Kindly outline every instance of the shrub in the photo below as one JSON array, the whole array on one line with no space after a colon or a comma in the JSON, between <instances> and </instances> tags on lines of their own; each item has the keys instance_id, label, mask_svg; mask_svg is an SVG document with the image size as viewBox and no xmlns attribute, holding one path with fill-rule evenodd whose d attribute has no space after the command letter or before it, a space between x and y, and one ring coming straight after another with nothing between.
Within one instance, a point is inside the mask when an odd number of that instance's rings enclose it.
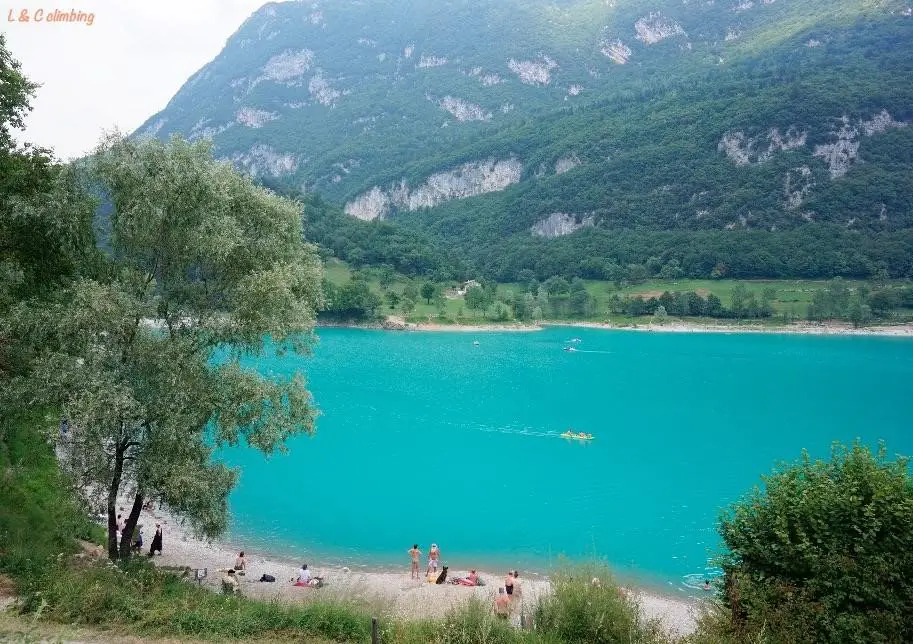
<instances>
[{"instance_id":1,"label":"shrub","mask_svg":"<svg viewBox=\"0 0 913 644\"><path fill-rule=\"evenodd\" d=\"M798 463L780 468L764 479L765 489L756 488L746 499L734 505L722 519L720 530L728 552L721 561L725 574L725 601L732 613L732 631L747 636L763 632L770 642L814 641L821 642L913 642L913 483L905 457L889 462L883 445L876 455L858 443L850 447L835 445L829 462L811 460L806 453Z\"/></svg>"},{"instance_id":2,"label":"shrub","mask_svg":"<svg viewBox=\"0 0 913 644\"><path fill-rule=\"evenodd\" d=\"M534 617L537 632L568 644L607 644L624 643L629 644L663 642L666 638L656 622L643 620L637 602L615 584L607 568L602 565L572 569L552 576L552 594L539 601ZM599 586L592 583L594 576L600 580Z\"/></svg>"}]
</instances>

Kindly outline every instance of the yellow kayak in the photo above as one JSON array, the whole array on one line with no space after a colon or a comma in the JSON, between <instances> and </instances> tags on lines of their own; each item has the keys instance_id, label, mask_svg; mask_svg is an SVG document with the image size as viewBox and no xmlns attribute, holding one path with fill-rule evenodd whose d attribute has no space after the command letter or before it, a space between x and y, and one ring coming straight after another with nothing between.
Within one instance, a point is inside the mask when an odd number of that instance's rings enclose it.
<instances>
[{"instance_id":1,"label":"yellow kayak","mask_svg":"<svg viewBox=\"0 0 913 644\"><path fill-rule=\"evenodd\" d=\"M583 432L577 433L568 431L561 434L562 438L570 439L583 440L593 440L594 438L592 434L581 433Z\"/></svg>"}]
</instances>

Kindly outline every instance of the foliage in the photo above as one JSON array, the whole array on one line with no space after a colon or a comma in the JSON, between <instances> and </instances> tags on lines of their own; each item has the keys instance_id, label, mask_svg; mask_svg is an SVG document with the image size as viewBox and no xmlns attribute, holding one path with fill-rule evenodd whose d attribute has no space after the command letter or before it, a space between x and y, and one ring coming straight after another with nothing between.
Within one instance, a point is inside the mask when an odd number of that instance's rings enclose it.
<instances>
[{"instance_id":1,"label":"foliage","mask_svg":"<svg viewBox=\"0 0 913 644\"><path fill-rule=\"evenodd\" d=\"M57 422L44 419L41 413L6 415L0 418L0 500L0 572L22 579L28 579L40 575L50 558L62 553L68 554L75 551L77 538L89 540L101 539L100 531L89 519L78 497L73 495L71 485L58 467L55 455L45 437L57 430Z\"/></svg>"},{"instance_id":2,"label":"foliage","mask_svg":"<svg viewBox=\"0 0 913 644\"><path fill-rule=\"evenodd\" d=\"M876 454L858 443L848 447L835 444L829 461L812 460L806 452L798 463L782 466L764 479L764 489L756 488L747 498L733 506L722 518L720 529L727 551L722 560L725 577L725 596L736 629L749 633L765 632L770 642L816 641L823 642L896 642L913 640L913 613L909 610L913 599L913 483L906 458L889 461L883 445Z\"/></svg>"},{"instance_id":3,"label":"foliage","mask_svg":"<svg viewBox=\"0 0 913 644\"><path fill-rule=\"evenodd\" d=\"M557 641L569 644L599 644L664 642L665 637L658 625L642 618L637 603L616 585L607 567L595 565L569 569L550 576L553 591L551 595L541 600L535 611L534 620L538 632L554 636ZM598 580L598 584L592 584L594 578Z\"/></svg>"},{"instance_id":4,"label":"foliage","mask_svg":"<svg viewBox=\"0 0 913 644\"><path fill-rule=\"evenodd\" d=\"M49 306L23 308L16 320L13 335L25 336L29 328L43 347L31 378L17 383L28 402L59 405L75 430L61 445L67 466L85 488L95 490L107 506L110 557L127 557L135 523L144 500L155 496L206 535L219 535L226 523L226 497L237 475L209 458L215 445L243 441L268 453L282 446L290 435L311 431L314 413L300 374L286 381L265 379L240 365L241 354L262 352L265 335L289 350L303 350L320 300L319 269L313 249L301 242L300 207L255 186L226 166L213 162L208 145L148 140L137 142L114 136L101 144L91 170L112 204L110 254L95 279L78 279ZM134 498L120 545L116 540L115 510L121 492ZM211 352L225 343L233 346L231 357L220 365L208 365Z\"/></svg>"}]
</instances>

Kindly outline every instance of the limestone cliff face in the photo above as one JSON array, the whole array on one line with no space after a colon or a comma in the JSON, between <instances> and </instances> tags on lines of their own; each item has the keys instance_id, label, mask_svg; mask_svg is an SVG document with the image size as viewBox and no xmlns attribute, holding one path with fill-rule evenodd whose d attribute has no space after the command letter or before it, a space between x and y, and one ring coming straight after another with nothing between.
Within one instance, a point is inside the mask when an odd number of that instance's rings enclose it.
<instances>
[{"instance_id":1,"label":"limestone cliff face","mask_svg":"<svg viewBox=\"0 0 913 644\"><path fill-rule=\"evenodd\" d=\"M393 208L402 208L411 211L432 207L454 199L460 199L503 190L520 180L524 165L517 159L512 158L501 160L490 160L468 163L454 169L434 174L428 177L423 184L412 190L404 181L385 190L377 186L345 205L346 214L364 220L382 219L388 217Z\"/></svg>"},{"instance_id":2,"label":"limestone cliff face","mask_svg":"<svg viewBox=\"0 0 913 644\"><path fill-rule=\"evenodd\" d=\"M520 81L525 84L537 86L546 86L550 84L552 71L558 67L558 63L550 57L541 54L536 60L520 60L510 59L508 62L508 68L517 75Z\"/></svg>"},{"instance_id":3,"label":"limestone cliff face","mask_svg":"<svg viewBox=\"0 0 913 644\"><path fill-rule=\"evenodd\" d=\"M860 120L857 126L852 125L849 119L845 115L839 120L840 128L831 132L831 136L837 139L831 143L815 146L814 156L823 159L827 165L832 179L836 179L845 175L857 158L860 145L859 138L860 131L866 136L871 136L882 133L893 128L905 127L906 123L894 120L886 110L882 110L869 120Z\"/></svg>"},{"instance_id":4,"label":"limestone cliff face","mask_svg":"<svg viewBox=\"0 0 913 644\"><path fill-rule=\"evenodd\" d=\"M245 171L254 177L265 176L279 177L294 173L299 165L299 158L294 153L281 153L269 146L259 144L254 146L247 153L235 153L228 159L237 167Z\"/></svg>"},{"instance_id":5,"label":"limestone cliff face","mask_svg":"<svg viewBox=\"0 0 913 644\"><path fill-rule=\"evenodd\" d=\"M461 122L472 121L487 121L492 119L492 113L478 105L453 96L448 95L438 101L429 96L428 99L435 103L442 109L448 112L455 117L457 121Z\"/></svg>"},{"instance_id":6,"label":"limestone cliff face","mask_svg":"<svg viewBox=\"0 0 913 644\"><path fill-rule=\"evenodd\" d=\"M592 227L596 224L593 216L588 216L582 217L579 221L575 215L566 213L553 213L546 218L535 223L530 229L533 235L548 238L555 238L571 234L583 228Z\"/></svg>"},{"instance_id":7,"label":"limestone cliff face","mask_svg":"<svg viewBox=\"0 0 913 644\"><path fill-rule=\"evenodd\" d=\"M612 41L605 40L601 43L600 50L602 54L617 64L624 64L628 62L632 55L632 50L619 39Z\"/></svg>"},{"instance_id":8,"label":"limestone cliff face","mask_svg":"<svg viewBox=\"0 0 913 644\"><path fill-rule=\"evenodd\" d=\"M236 115L236 122L242 125L253 128L259 128L268 122L279 118L279 113L271 112L254 108L246 107L238 111Z\"/></svg>"},{"instance_id":9,"label":"limestone cliff face","mask_svg":"<svg viewBox=\"0 0 913 644\"><path fill-rule=\"evenodd\" d=\"M811 169L807 166L800 166L787 171L784 181L784 187L785 205L788 210L795 210L803 203L814 185Z\"/></svg>"},{"instance_id":10,"label":"limestone cliff face","mask_svg":"<svg viewBox=\"0 0 913 644\"><path fill-rule=\"evenodd\" d=\"M641 18L636 21L634 26L636 35L636 39L641 41L647 45L651 45L676 35L685 35L685 31L676 21L666 17L659 12L651 12L650 14Z\"/></svg>"},{"instance_id":11,"label":"limestone cliff face","mask_svg":"<svg viewBox=\"0 0 913 644\"><path fill-rule=\"evenodd\" d=\"M747 136L744 132L738 131L728 133L723 136L718 145L717 150L725 153L735 165L760 164L766 162L777 152L791 150L804 146L807 138L807 132L801 132L791 125L782 136L778 128L772 128L765 133L754 137Z\"/></svg>"},{"instance_id":12,"label":"limestone cliff face","mask_svg":"<svg viewBox=\"0 0 913 644\"><path fill-rule=\"evenodd\" d=\"M574 169L582 164L581 161L575 154L571 154L560 158L556 161L554 171L555 169L555 174L560 175Z\"/></svg>"}]
</instances>

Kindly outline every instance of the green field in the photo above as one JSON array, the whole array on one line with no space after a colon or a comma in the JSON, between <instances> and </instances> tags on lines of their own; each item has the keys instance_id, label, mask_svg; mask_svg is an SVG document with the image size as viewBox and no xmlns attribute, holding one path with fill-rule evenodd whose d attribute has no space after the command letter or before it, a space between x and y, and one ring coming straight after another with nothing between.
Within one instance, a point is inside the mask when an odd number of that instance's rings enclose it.
<instances>
[{"instance_id":1,"label":"green field","mask_svg":"<svg viewBox=\"0 0 913 644\"><path fill-rule=\"evenodd\" d=\"M773 302L774 316L765 320L773 324L782 323L786 320L805 319L814 293L826 287L829 282L821 280L705 280L682 279L670 281L650 280L640 284L617 287L613 282L592 280L585 281L587 290L595 303L595 314L581 319L588 321L609 321L619 323L629 323L636 319L628 316L613 315L608 312L608 301L616 293L619 297L640 296L646 299L660 296L664 291L677 292L695 291L703 297L713 292L728 308L731 304L733 290L737 284L742 284L751 292L759 296L764 289L773 288L777 294ZM407 320L414 322L445 321L469 324L490 322L483 311L470 311L462 297L445 298L444 316L440 316L434 299L430 304L420 298ZM377 269L366 269L361 272L373 291L382 296L386 290L402 295L409 278L396 274L385 290L381 286L380 273ZM344 284L352 278L353 270L343 262L333 259L325 265L325 277L337 286ZM498 284L498 297L509 300L515 292L522 291L522 285L515 283ZM402 315L399 309L391 309L385 299L378 312L383 315ZM853 290L865 285L863 281L846 280L845 284ZM454 282L439 285L440 288L455 288L458 284ZM419 287L423 281L415 281Z\"/></svg>"}]
</instances>

